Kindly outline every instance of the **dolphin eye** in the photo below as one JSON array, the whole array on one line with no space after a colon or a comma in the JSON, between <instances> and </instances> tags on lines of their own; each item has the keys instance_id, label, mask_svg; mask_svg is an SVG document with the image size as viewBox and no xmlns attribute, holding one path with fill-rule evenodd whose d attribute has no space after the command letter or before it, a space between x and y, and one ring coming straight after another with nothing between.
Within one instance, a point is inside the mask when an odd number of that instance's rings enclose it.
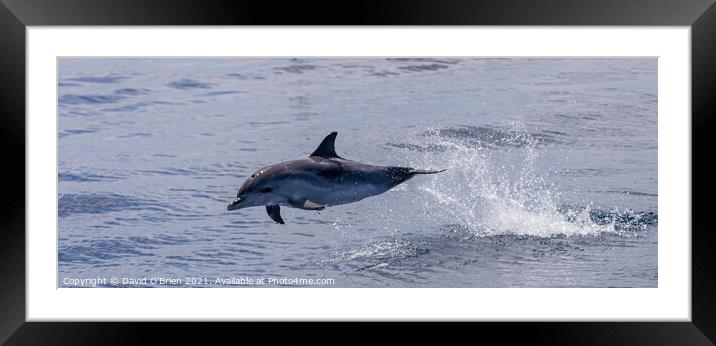
<instances>
[{"instance_id":1,"label":"dolphin eye","mask_svg":"<svg viewBox=\"0 0 716 346\"><path fill-rule=\"evenodd\" d=\"M251 177L251 178L255 178L256 174L252 174Z\"/></svg>"},{"instance_id":2,"label":"dolphin eye","mask_svg":"<svg viewBox=\"0 0 716 346\"><path fill-rule=\"evenodd\" d=\"M273 190L269 187L265 187L261 189L260 192L265 193L271 192Z\"/></svg>"}]
</instances>

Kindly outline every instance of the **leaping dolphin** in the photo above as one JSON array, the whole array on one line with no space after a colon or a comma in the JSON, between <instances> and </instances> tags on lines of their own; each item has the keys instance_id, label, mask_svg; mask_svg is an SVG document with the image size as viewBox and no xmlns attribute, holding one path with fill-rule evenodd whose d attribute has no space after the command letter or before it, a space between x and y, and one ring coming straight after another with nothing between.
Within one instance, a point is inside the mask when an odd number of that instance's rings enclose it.
<instances>
[{"instance_id":1,"label":"leaping dolphin","mask_svg":"<svg viewBox=\"0 0 716 346\"><path fill-rule=\"evenodd\" d=\"M334 146L337 132L333 132L324 138L318 147L307 159L288 161L261 168L246 179L238 191L237 198L226 207L231 210L264 205L271 219L280 224L285 223L280 214L280 205L307 210L321 210L328 206L344 204L359 201L365 198L381 194L419 174L434 174L445 170L421 170L405 167L375 166L344 159L336 154Z\"/></svg>"}]
</instances>

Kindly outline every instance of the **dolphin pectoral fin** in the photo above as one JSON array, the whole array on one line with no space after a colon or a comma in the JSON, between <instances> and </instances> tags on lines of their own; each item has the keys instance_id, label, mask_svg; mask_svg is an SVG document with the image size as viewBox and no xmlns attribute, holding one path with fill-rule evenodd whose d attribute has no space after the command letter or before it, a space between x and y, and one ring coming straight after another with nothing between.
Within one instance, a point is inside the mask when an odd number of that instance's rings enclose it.
<instances>
[{"instance_id":1,"label":"dolphin pectoral fin","mask_svg":"<svg viewBox=\"0 0 716 346\"><path fill-rule=\"evenodd\" d=\"M285 223L280 214L280 206L278 205L265 205L267 212L271 219L280 224L285 224Z\"/></svg>"}]
</instances>

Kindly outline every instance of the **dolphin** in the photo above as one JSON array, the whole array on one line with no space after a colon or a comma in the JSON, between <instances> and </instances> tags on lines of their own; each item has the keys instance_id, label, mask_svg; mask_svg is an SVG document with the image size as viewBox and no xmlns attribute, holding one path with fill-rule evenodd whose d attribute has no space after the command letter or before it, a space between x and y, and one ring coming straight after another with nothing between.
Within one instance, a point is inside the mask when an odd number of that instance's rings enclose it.
<instances>
[{"instance_id":1,"label":"dolphin","mask_svg":"<svg viewBox=\"0 0 716 346\"><path fill-rule=\"evenodd\" d=\"M417 175L438 173L446 170L420 170L407 167L379 166L365 164L345 159L337 155L334 147L337 132L333 132L326 136L315 151L306 159L288 161L279 163L259 169L246 179L238 191L236 199L227 206L227 211L263 205L271 219L280 224L285 223L280 214L280 205L307 210L323 210L325 207L350 203L381 194Z\"/></svg>"}]
</instances>

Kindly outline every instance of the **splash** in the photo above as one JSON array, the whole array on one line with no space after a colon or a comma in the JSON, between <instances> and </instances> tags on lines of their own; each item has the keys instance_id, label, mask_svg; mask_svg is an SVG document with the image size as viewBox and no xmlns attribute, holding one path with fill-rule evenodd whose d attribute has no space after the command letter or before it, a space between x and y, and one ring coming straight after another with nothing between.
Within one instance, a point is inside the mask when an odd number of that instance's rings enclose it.
<instances>
[{"instance_id":1,"label":"splash","mask_svg":"<svg viewBox=\"0 0 716 346\"><path fill-rule=\"evenodd\" d=\"M437 200L442 215L448 223L458 223L479 236L490 236L507 234L543 237L581 235L594 235L604 233L617 233L626 229L623 225L623 219L638 219L639 215L615 211L598 213L590 207L572 208L559 207L558 197L553 186L535 172L535 164L539 158L538 139L521 129L515 129L510 137L502 136L499 141L519 143L519 146L510 146L504 150L493 150L488 146L478 145L460 138L440 136L427 136L428 144L449 148L441 157L447 162L441 163L450 169L439 178L427 179L419 188ZM434 200L426 203L425 207L435 207Z\"/></svg>"}]
</instances>

